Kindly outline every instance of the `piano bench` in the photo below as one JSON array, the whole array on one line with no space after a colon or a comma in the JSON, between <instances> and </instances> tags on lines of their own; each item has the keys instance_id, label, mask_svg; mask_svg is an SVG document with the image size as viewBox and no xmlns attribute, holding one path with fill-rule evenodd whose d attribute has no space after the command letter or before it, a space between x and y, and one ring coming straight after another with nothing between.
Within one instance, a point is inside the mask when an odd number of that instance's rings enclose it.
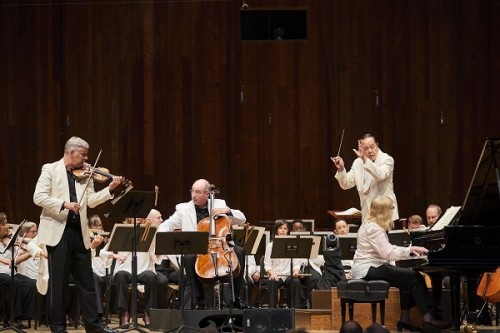
<instances>
[{"instance_id":1,"label":"piano bench","mask_svg":"<svg viewBox=\"0 0 500 333\"><path fill-rule=\"evenodd\" d=\"M354 321L354 303L371 303L372 315L372 322L376 322L376 307L378 303L380 306L380 314L381 324L385 326L385 301L388 297L389 293L389 282L382 280L375 280L367 281L363 279L353 279L349 280L343 280L338 283L337 288L337 292L338 298L340 298L342 323L345 322L346 304L349 306L349 319Z\"/></svg>"}]
</instances>

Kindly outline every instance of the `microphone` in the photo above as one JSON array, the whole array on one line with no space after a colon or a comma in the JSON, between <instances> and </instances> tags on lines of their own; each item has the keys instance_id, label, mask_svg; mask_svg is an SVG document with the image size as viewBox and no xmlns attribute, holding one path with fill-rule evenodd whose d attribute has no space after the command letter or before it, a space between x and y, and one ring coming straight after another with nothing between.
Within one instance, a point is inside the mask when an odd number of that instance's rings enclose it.
<instances>
[{"instance_id":1,"label":"microphone","mask_svg":"<svg viewBox=\"0 0 500 333\"><path fill-rule=\"evenodd\" d=\"M229 232L226 236L226 243L227 243L229 247L235 247L235 244L230 233Z\"/></svg>"}]
</instances>

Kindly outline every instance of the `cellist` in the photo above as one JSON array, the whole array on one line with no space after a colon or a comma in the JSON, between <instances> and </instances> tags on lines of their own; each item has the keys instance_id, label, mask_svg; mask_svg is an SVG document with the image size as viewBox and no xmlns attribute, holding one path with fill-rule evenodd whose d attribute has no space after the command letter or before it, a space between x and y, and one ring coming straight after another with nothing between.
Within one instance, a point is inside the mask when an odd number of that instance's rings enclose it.
<instances>
[{"instance_id":1,"label":"cellist","mask_svg":"<svg viewBox=\"0 0 500 333\"><path fill-rule=\"evenodd\" d=\"M158 232L172 231L178 229L185 231L197 231L198 223L205 218L209 217L211 212L213 216L223 215L230 216L246 222L246 216L239 210L229 208L224 200L220 199L215 199L212 206L214 211L209 212L209 198L211 186L207 180L203 179L199 179L194 182L190 190L191 196L191 201L177 204L175 212L159 226ZM206 304L203 293L203 285L195 271L196 255L186 255L184 259L186 276L191 283L195 299L194 309L199 310L206 309ZM244 269L240 269L238 275L234 276L234 287L235 299L233 306L241 309L246 308L246 304L239 295L244 282ZM240 267L245 267L245 254L243 248L238 246L234 246Z\"/></svg>"}]
</instances>

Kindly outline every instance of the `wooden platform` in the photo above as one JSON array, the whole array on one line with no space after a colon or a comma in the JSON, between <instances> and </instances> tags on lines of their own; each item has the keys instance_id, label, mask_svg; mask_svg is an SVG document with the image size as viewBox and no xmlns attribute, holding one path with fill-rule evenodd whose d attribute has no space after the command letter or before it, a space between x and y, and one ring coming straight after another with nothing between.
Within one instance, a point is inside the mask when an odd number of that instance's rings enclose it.
<instances>
[{"instance_id":1,"label":"wooden platform","mask_svg":"<svg viewBox=\"0 0 500 333\"><path fill-rule=\"evenodd\" d=\"M341 323L341 317L340 300L337 296L336 287L329 290L316 290L312 292L312 309L308 310L295 310L296 327L302 327L311 330L339 330ZM385 307L385 325L391 330L397 330L397 322L400 317L399 288L390 288L388 297ZM359 303L354 305L354 320L358 321L362 327L366 327L371 324L371 304L367 303ZM422 325L422 318L416 307L411 310L411 317L413 322L418 325ZM377 307L377 322L381 323L379 307ZM350 319L346 313L346 320Z\"/></svg>"}]
</instances>

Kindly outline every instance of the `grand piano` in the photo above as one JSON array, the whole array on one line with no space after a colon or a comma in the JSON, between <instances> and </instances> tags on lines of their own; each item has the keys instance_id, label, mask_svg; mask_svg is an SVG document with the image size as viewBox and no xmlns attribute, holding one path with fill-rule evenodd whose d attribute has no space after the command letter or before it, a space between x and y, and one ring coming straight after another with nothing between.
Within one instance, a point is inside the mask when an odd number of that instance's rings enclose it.
<instances>
[{"instance_id":1,"label":"grand piano","mask_svg":"<svg viewBox=\"0 0 500 333\"><path fill-rule=\"evenodd\" d=\"M472 179L463 206L459 207L451 207L428 231L415 233L411 233L412 244L427 247L429 251L426 262L422 263L417 269L430 272L442 270L450 275L451 317L453 329L459 329L461 322L461 312L460 285L460 277L464 276L467 281L468 296L464 303L471 314L478 308L480 300L476 295L477 280L481 273L488 271L494 271L500 264L500 139L487 139L484 145Z\"/></svg>"}]
</instances>

